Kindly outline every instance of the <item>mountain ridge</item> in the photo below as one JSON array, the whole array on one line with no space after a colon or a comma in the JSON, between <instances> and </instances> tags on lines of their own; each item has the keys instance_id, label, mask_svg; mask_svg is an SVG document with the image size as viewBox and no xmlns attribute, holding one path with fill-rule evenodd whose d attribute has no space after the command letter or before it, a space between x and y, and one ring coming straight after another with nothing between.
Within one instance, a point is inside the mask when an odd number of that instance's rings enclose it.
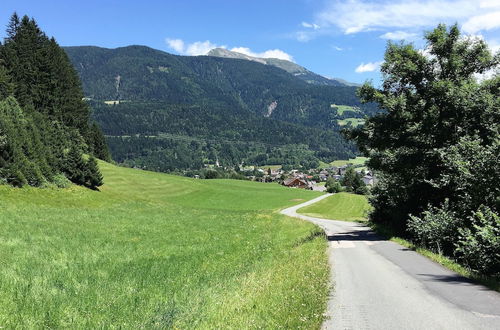
<instances>
[{"instance_id":1,"label":"mountain ridge","mask_svg":"<svg viewBox=\"0 0 500 330\"><path fill-rule=\"evenodd\" d=\"M274 66L284 70L308 83L317 85L340 86L355 86L358 84L354 84L342 79L332 78L328 78L313 72L300 65L288 60L273 58L266 58L256 57L223 48L214 48L208 52L206 56L220 57L224 58L245 59L243 60L254 61L263 64Z\"/></svg>"}]
</instances>

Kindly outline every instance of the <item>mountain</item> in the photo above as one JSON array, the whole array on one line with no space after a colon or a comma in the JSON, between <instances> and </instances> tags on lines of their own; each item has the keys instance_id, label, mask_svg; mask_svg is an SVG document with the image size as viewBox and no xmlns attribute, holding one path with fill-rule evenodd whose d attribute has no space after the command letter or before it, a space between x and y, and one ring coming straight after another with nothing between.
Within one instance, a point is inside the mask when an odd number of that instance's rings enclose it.
<instances>
[{"instance_id":1,"label":"mountain","mask_svg":"<svg viewBox=\"0 0 500 330\"><path fill-rule=\"evenodd\" d=\"M274 66L284 70L310 84L318 85L337 86L352 86L353 84L346 82L348 81L337 79L330 79L312 72L301 66L293 62L275 58L263 58L248 56L248 55L232 51L222 48L216 48L209 51L208 56L220 57L225 58L242 59L250 61L254 61L263 64Z\"/></svg>"},{"instance_id":2,"label":"mountain","mask_svg":"<svg viewBox=\"0 0 500 330\"><path fill-rule=\"evenodd\" d=\"M220 163L224 166L234 166L241 163L262 165L270 163L312 166L320 160L326 161L354 156L356 152L354 145L344 140L339 133L344 118L349 114L359 119L378 110L372 105L361 105L357 97L355 87L345 86L313 85L284 70L274 66L244 59L225 58L210 56L179 56L142 46L131 46L114 49L83 46L65 49L81 79L85 95L93 109L93 116L102 127L115 160L128 165L163 171L170 171L201 168L206 164Z\"/></svg>"}]
</instances>

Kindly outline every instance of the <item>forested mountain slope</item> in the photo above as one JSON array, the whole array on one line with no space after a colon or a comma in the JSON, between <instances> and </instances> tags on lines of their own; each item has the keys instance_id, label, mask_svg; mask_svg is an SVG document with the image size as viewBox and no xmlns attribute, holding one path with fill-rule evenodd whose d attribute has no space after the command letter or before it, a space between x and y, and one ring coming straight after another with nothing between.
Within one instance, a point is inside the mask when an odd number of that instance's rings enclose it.
<instances>
[{"instance_id":1,"label":"forested mountain slope","mask_svg":"<svg viewBox=\"0 0 500 330\"><path fill-rule=\"evenodd\" d=\"M328 160L353 156L357 150L352 144L343 140L339 133L339 120L346 116L362 117L378 110L372 105L361 105L355 93L357 88L346 86L321 86L309 84L290 73L274 66L245 60L207 56L177 56L142 46L131 46L115 49L107 49L95 47L67 47L67 52L82 80L84 90L94 109L94 116L101 125L108 139L115 160L133 165L164 171L191 168L199 168L202 164L219 162L226 166L233 166L242 162L256 164L273 162L309 165L320 160ZM345 105L353 107L350 115L337 110L336 105Z\"/></svg>"}]
</instances>

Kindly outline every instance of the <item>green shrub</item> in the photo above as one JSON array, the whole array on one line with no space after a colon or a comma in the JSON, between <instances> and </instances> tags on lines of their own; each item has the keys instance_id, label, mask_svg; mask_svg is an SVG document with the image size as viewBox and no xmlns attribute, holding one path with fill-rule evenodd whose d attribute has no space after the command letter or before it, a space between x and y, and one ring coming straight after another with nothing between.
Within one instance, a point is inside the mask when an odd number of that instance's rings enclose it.
<instances>
[{"instance_id":1,"label":"green shrub","mask_svg":"<svg viewBox=\"0 0 500 330\"><path fill-rule=\"evenodd\" d=\"M486 206L481 206L470 218L472 225L470 228L458 228L459 236L456 252L465 265L478 272L484 274L500 276L500 216Z\"/></svg>"},{"instance_id":2,"label":"green shrub","mask_svg":"<svg viewBox=\"0 0 500 330\"><path fill-rule=\"evenodd\" d=\"M338 181L332 178L329 178L326 183L325 186L327 188L327 192L330 193L338 193L342 191L343 191L342 187Z\"/></svg>"},{"instance_id":3,"label":"green shrub","mask_svg":"<svg viewBox=\"0 0 500 330\"><path fill-rule=\"evenodd\" d=\"M410 215L410 219L408 221L408 230L413 236L416 243L440 254L453 252L454 248L453 242L457 242L457 231L460 221L450 207L447 199L440 207L435 207L429 206L429 209L423 212L421 217Z\"/></svg>"},{"instance_id":4,"label":"green shrub","mask_svg":"<svg viewBox=\"0 0 500 330\"><path fill-rule=\"evenodd\" d=\"M59 188L66 188L70 186L71 185L71 181L63 174L59 173L61 174L56 174L52 179L53 184Z\"/></svg>"}]
</instances>

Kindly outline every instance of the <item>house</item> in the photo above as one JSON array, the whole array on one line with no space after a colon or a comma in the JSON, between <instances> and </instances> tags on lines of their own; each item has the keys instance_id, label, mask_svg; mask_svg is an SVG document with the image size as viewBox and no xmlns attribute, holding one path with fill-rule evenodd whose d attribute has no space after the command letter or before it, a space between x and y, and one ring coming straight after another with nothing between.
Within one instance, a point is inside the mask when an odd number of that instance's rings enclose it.
<instances>
[{"instance_id":1,"label":"house","mask_svg":"<svg viewBox=\"0 0 500 330\"><path fill-rule=\"evenodd\" d=\"M373 177L369 175L365 175L362 179L366 186L367 185L373 185L374 183L374 179Z\"/></svg>"},{"instance_id":2,"label":"house","mask_svg":"<svg viewBox=\"0 0 500 330\"><path fill-rule=\"evenodd\" d=\"M310 187L309 186L308 184L305 180L295 177L291 177L293 178L286 179L283 183L283 185L289 187L306 189Z\"/></svg>"}]
</instances>

